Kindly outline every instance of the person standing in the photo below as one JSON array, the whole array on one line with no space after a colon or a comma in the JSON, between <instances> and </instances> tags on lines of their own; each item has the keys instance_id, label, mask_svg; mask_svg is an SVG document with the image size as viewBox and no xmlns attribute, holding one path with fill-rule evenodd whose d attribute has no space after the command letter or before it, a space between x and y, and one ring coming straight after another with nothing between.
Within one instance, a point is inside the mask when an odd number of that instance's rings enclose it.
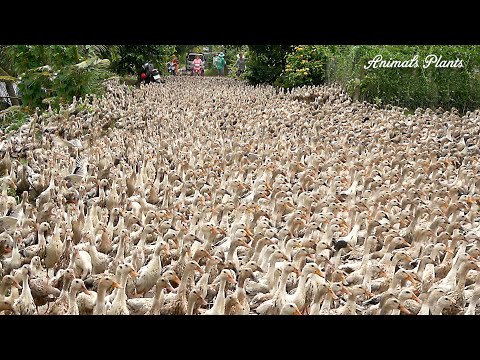
<instances>
[{"instance_id":1,"label":"person standing","mask_svg":"<svg viewBox=\"0 0 480 360\"><path fill-rule=\"evenodd\" d=\"M220 52L217 57L215 64L215 65L217 69L218 76L223 76L226 64L225 56L223 52Z\"/></svg>"},{"instance_id":2,"label":"person standing","mask_svg":"<svg viewBox=\"0 0 480 360\"><path fill-rule=\"evenodd\" d=\"M245 72L246 66L246 59L243 54L243 52L240 52L238 55L237 59L235 64L237 68L237 74L236 72L237 78L241 75L241 74Z\"/></svg>"},{"instance_id":3,"label":"person standing","mask_svg":"<svg viewBox=\"0 0 480 360\"><path fill-rule=\"evenodd\" d=\"M179 60L177 55L175 55L172 62L173 62L175 70L175 75L178 75L179 73Z\"/></svg>"}]
</instances>

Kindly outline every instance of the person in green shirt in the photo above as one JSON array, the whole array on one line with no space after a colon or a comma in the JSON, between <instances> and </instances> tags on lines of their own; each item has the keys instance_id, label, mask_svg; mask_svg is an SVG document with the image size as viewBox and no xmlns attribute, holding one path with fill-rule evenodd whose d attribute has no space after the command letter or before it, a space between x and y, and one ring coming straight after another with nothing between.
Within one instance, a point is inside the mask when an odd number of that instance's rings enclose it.
<instances>
[{"instance_id":1,"label":"person in green shirt","mask_svg":"<svg viewBox=\"0 0 480 360\"><path fill-rule=\"evenodd\" d=\"M224 74L224 70L226 65L225 54L222 52L220 52L216 58L214 62L216 63L214 64L217 70L218 74L218 76L223 76Z\"/></svg>"}]
</instances>

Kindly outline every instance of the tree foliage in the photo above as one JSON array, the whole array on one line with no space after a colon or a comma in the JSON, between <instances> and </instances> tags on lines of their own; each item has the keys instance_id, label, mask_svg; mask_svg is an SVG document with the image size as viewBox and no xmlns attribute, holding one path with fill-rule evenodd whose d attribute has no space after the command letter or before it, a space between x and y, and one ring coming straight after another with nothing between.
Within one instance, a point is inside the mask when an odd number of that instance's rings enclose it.
<instances>
[{"instance_id":1,"label":"tree foliage","mask_svg":"<svg viewBox=\"0 0 480 360\"><path fill-rule=\"evenodd\" d=\"M143 64L150 61L161 73L166 73L166 67L165 65L170 59L176 51L175 45L121 45L119 48L119 54L117 59L112 64L112 70L120 75L131 74L138 74Z\"/></svg>"},{"instance_id":2,"label":"tree foliage","mask_svg":"<svg viewBox=\"0 0 480 360\"><path fill-rule=\"evenodd\" d=\"M69 103L74 96L78 97L93 93L98 93L102 92L101 81L111 75L108 70L110 62L108 59L101 59L97 56L108 51L106 47L83 45L11 45L5 49L4 54L10 61L12 73L18 76L19 81L18 86L21 92L22 103L30 112L37 108L45 108L49 105L56 107L61 103Z\"/></svg>"},{"instance_id":3,"label":"tree foliage","mask_svg":"<svg viewBox=\"0 0 480 360\"><path fill-rule=\"evenodd\" d=\"M265 83L272 84L281 82L284 75L287 54L293 50L293 46L289 45L248 45L249 49L249 59L246 74L246 79L253 84Z\"/></svg>"}]
</instances>

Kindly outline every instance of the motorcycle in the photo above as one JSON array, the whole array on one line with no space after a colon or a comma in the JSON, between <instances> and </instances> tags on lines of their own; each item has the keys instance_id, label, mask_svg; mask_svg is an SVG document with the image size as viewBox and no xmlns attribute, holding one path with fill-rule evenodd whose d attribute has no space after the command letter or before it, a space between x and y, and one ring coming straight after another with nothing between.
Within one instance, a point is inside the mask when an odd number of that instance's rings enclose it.
<instances>
[{"instance_id":1,"label":"motorcycle","mask_svg":"<svg viewBox=\"0 0 480 360\"><path fill-rule=\"evenodd\" d=\"M170 75L176 75L175 63L171 62L169 62L168 65L168 71Z\"/></svg>"},{"instance_id":2,"label":"motorcycle","mask_svg":"<svg viewBox=\"0 0 480 360\"><path fill-rule=\"evenodd\" d=\"M192 74L192 75L203 76L203 72L202 65L199 63L195 63L193 67Z\"/></svg>"},{"instance_id":3,"label":"motorcycle","mask_svg":"<svg viewBox=\"0 0 480 360\"><path fill-rule=\"evenodd\" d=\"M160 77L160 75L157 69L153 67L153 64L149 63L145 63L142 67L142 71L140 75L140 82L144 82L146 84L153 82L155 83L159 83L161 82Z\"/></svg>"}]
</instances>

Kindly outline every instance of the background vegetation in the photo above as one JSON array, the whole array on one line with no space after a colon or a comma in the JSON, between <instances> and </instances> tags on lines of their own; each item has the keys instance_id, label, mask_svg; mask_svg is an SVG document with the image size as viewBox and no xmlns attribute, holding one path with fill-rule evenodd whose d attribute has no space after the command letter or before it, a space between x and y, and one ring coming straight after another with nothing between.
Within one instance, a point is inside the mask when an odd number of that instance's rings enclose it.
<instances>
[{"instance_id":1,"label":"background vegetation","mask_svg":"<svg viewBox=\"0 0 480 360\"><path fill-rule=\"evenodd\" d=\"M355 100L374 102L380 105L391 104L411 108L426 107L450 109L454 107L462 112L480 108L480 46L467 45L457 46L440 45L435 46L415 45L402 46L384 45L328 46L307 45L303 46L294 46L281 51L279 46L250 46L251 60L246 76L248 81L254 84L265 82L288 88L296 86L326 84L335 82L341 84ZM384 60L408 60L418 55L419 68L363 68L377 55L381 55ZM432 65L423 69L424 58L433 53L444 60L463 59L463 68L443 68Z\"/></svg>"},{"instance_id":2,"label":"background vegetation","mask_svg":"<svg viewBox=\"0 0 480 360\"><path fill-rule=\"evenodd\" d=\"M462 112L480 108L480 46L466 45L459 46L391 45L344 45L340 46L310 45L62 45L1 45L0 50L0 82L4 82L13 107L2 111L5 106L4 100L0 108L0 131L18 128L32 112L50 107L57 110L61 104L70 103L74 96L78 98L90 94L102 94L104 80L117 75L132 85L138 85L137 80L141 65L150 60L162 74L167 75L167 63L176 53L180 60L180 67L185 67L185 55L190 51L202 52L204 47L208 47L209 53L206 75L212 76L217 74L210 64L214 53L224 51L227 63L226 76L234 77L236 69L234 65L238 52L243 51L247 59L247 71L242 77L251 84L266 83L289 89L298 86L337 83L343 86L354 100L374 102L380 105L392 104L409 108L425 107L450 109L454 107ZM418 55L419 68L363 68L375 55L381 55L384 60L408 60ZM433 53L445 60L463 59L463 68L422 68L424 57ZM14 83L18 86L20 94L15 94Z\"/></svg>"}]
</instances>

